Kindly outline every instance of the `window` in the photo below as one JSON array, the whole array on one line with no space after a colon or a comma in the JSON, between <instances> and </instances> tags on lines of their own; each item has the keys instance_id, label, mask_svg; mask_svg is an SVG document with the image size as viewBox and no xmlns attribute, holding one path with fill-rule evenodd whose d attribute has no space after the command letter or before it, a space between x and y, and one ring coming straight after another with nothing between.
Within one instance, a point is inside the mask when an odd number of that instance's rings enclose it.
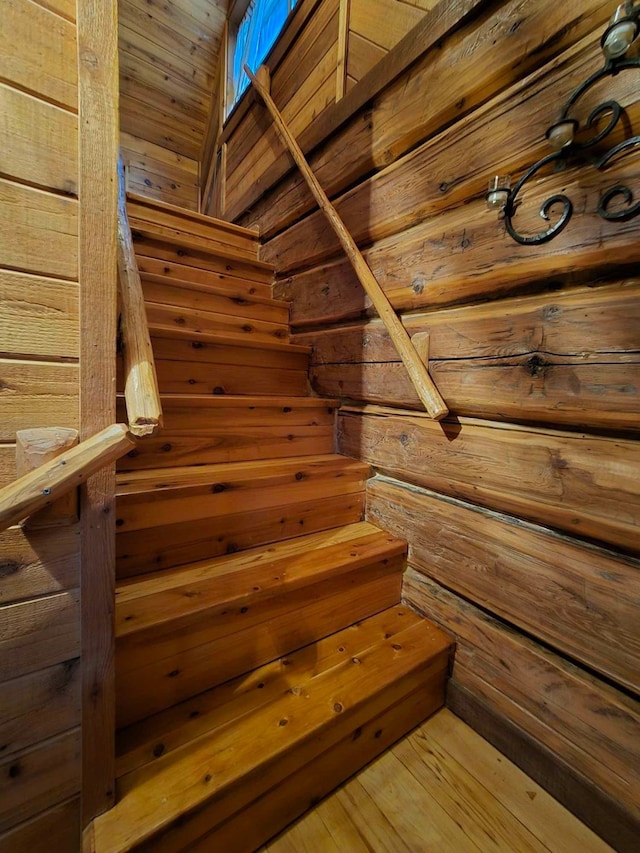
<instances>
[{"instance_id":1,"label":"window","mask_svg":"<svg viewBox=\"0 0 640 853\"><path fill-rule=\"evenodd\" d=\"M290 12L295 5L296 0L251 0L238 26L234 43L231 47L230 75L231 89L228 107L229 113L247 87L249 81L243 70L245 63L254 73L266 57L282 29Z\"/></svg>"}]
</instances>

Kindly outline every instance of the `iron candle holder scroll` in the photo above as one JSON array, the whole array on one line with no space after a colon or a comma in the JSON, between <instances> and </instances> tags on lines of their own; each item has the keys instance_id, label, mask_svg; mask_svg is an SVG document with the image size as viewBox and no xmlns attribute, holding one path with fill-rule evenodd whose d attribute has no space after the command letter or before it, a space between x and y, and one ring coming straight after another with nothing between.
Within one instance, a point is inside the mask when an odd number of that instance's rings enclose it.
<instances>
[{"instance_id":1,"label":"iron candle holder scroll","mask_svg":"<svg viewBox=\"0 0 640 853\"><path fill-rule=\"evenodd\" d=\"M562 168L573 155L579 155L602 142L616 128L624 110L616 100L607 100L593 109L586 121L584 131L595 129L607 115L606 124L589 139L577 142L576 137L581 122L571 116L572 109L584 94L600 81L628 70L640 69L640 57L628 57L629 49L640 32L640 0L627 0L617 7L601 39L601 47L606 60L604 66L585 80L570 96L559 118L546 132L546 138L555 151L541 158L511 187L511 176L497 176L491 179L486 197L488 208L503 211L506 230L513 240L522 245L538 245L550 241L566 227L573 213L573 203L567 195L560 193L547 198L540 208L540 216L547 222L551 221L550 210L556 204L562 204L562 210L558 219L545 230L531 236L522 235L514 226L513 220L518 204L518 196L525 184L545 166L556 163L556 168ZM640 202L634 202L633 193L629 187L619 184L607 189L601 196L597 212L601 218L610 221L625 221L640 214ZM602 169L618 155L640 143L640 136L631 136L590 162L598 169ZM615 199L618 203L615 210L611 209Z\"/></svg>"}]
</instances>

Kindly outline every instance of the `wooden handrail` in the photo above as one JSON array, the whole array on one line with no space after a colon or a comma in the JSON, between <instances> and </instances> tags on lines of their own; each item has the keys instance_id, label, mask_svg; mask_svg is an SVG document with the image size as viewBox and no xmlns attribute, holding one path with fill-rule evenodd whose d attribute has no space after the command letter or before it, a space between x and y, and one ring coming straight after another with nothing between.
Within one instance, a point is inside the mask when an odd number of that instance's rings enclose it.
<instances>
[{"instance_id":1,"label":"wooden handrail","mask_svg":"<svg viewBox=\"0 0 640 853\"><path fill-rule=\"evenodd\" d=\"M275 125L307 183L317 203L331 225L368 296L383 322L392 341L408 373L415 390L429 415L436 421L448 415L448 408L430 376L427 368L419 356L406 330L349 232L318 181L266 88L245 64L246 73L271 114Z\"/></svg>"},{"instance_id":2,"label":"wooden handrail","mask_svg":"<svg viewBox=\"0 0 640 853\"><path fill-rule=\"evenodd\" d=\"M0 490L0 531L5 529L41 509L50 505L72 489L86 481L94 473L127 453L135 446L128 434L128 427L123 424L113 424L90 438L14 481Z\"/></svg>"},{"instance_id":3,"label":"wooden handrail","mask_svg":"<svg viewBox=\"0 0 640 853\"><path fill-rule=\"evenodd\" d=\"M162 425L162 410L154 359L145 310L144 297L131 234L126 205L126 186L123 160L120 156L118 164L118 254L119 290L121 305L121 326L123 346L125 381L125 396L129 429L136 437L153 436Z\"/></svg>"}]
</instances>

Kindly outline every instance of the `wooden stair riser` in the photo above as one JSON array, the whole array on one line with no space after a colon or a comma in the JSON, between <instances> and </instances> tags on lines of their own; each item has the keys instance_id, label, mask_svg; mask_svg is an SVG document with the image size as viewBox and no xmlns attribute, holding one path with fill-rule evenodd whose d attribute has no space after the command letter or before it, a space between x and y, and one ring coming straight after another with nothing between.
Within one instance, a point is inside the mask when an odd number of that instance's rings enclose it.
<instances>
[{"instance_id":1,"label":"wooden stair riser","mask_svg":"<svg viewBox=\"0 0 640 853\"><path fill-rule=\"evenodd\" d=\"M181 524L169 524L153 529L152 535L142 537L136 530L116 536L117 577L121 579L185 564L191 562L292 538L301 535L359 521L364 513L364 490L331 498L321 497L284 506L271 507L249 513L241 512L214 520L207 518Z\"/></svg>"},{"instance_id":2,"label":"wooden stair riser","mask_svg":"<svg viewBox=\"0 0 640 853\"><path fill-rule=\"evenodd\" d=\"M210 430L209 437L187 436L179 435L163 430L161 436L139 442L137 448L120 460L118 471L190 465L257 460L313 455L332 452L334 448L334 431L332 426L303 426L285 427L257 428L235 428L232 433L228 429Z\"/></svg>"},{"instance_id":3,"label":"wooden stair riser","mask_svg":"<svg viewBox=\"0 0 640 853\"><path fill-rule=\"evenodd\" d=\"M235 635L239 645L249 647L250 641L244 642L241 636L259 633L261 629L275 625L279 618L288 621L298 608L302 609L343 592L347 595L360 584L375 584L388 574L403 573L404 559L400 557L386 558L354 570L282 593L263 596L247 595L238 601L225 601L196 613L163 622L156 626L117 637L116 648L118 672L122 675L156 662L180 657L196 648L201 648ZM295 648L283 649L279 654L287 654ZM322 634L310 641L321 639ZM274 636L284 632L276 631Z\"/></svg>"},{"instance_id":4,"label":"wooden stair riser","mask_svg":"<svg viewBox=\"0 0 640 853\"><path fill-rule=\"evenodd\" d=\"M267 344L254 346L250 341L244 341L235 336L230 340L225 340L221 334L219 343L211 336L197 337L180 333L176 330L166 330L159 334L153 334L152 338L156 360L168 362L183 362L196 368L203 367L210 372L225 371L230 368L241 368L245 370L279 370L282 374L306 372L309 360L308 349L282 344L275 348L268 348ZM289 395L285 385L283 391L278 394L262 394L267 397ZM220 389L219 394L231 393ZM263 392L259 389L254 396ZM184 393L195 393L193 390Z\"/></svg>"},{"instance_id":5,"label":"wooden stair riser","mask_svg":"<svg viewBox=\"0 0 640 853\"><path fill-rule=\"evenodd\" d=\"M267 793L254 800L207 835L194 841L189 840L206 825L209 816L206 810L190 819L188 846L180 849L194 853L209 853L213 850L223 850L227 853L252 853L352 775L421 723L444 704L445 680L441 671L415 691L353 730L339 742L270 789ZM179 849L176 845L188 833L181 827L176 833L169 832L155 843L154 853L171 853Z\"/></svg>"},{"instance_id":6,"label":"wooden stair riser","mask_svg":"<svg viewBox=\"0 0 640 853\"><path fill-rule=\"evenodd\" d=\"M262 390L266 394L286 393L295 396L306 396L309 392L307 372L273 368L250 367L239 365L190 364L183 361L155 360L161 394L168 393L193 394L213 394L254 395Z\"/></svg>"},{"instance_id":7,"label":"wooden stair riser","mask_svg":"<svg viewBox=\"0 0 640 853\"><path fill-rule=\"evenodd\" d=\"M175 394L254 395L259 394L274 395L308 396L309 390L306 365L308 358L305 354L300 359L297 354L270 353L253 347L232 346L216 346L197 340L178 340L152 335L152 345L155 353L158 381L161 394ZM121 359L118 359L117 388L122 391L124 384Z\"/></svg>"},{"instance_id":8,"label":"wooden stair riser","mask_svg":"<svg viewBox=\"0 0 640 853\"><path fill-rule=\"evenodd\" d=\"M270 285L273 279L273 270L241 258L205 251L199 248L176 246L155 237L143 235L134 231L133 236L136 255L139 259L139 268L143 269L142 258L149 257L153 259L235 278L254 282L258 285ZM270 294L270 288L266 291L262 288L256 288L257 293Z\"/></svg>"},{"instance_id":9,"label":"wooden stair riser","mask_svg":"<svg viewBox=\"0 0 640 853\"><path fill-rule=\"evenodd\" d=\"M245 251L240 247L229 245L223 240L214 239L192 235L187 232L130 217L129 221L134 237L162 241L165 245L174 246L181 250L191 250L196 252L209 253L218 257L224 257L231 261L240 263L245 262L259 264L253 252Z\"/></svg>"},{"instance_id":10,"label":"wooden stair riser","mask_svg":"<svg viewBox=\"0 0 640 853\"><path fill-rule=\"evenodd\" d=\"M273 403L265 406L265 398L252 397L238 398L212 395L204 398L194 398L192 406L185 397L163 399L164 426L160 436L138 441L135 449L119 460L117 467L119 471L291 457L332 453L334 449L334 435L337 401L297 398L273 398ZM120 397L117 411L124 416L124 401Z\"/></svg>"},{"instance_id":11,"label":"wooden stair riser","mask_svg":"<svg viewBox=\"0 0 640 853\"><path fill-rule=\"evenodd\" d=\"M258 298L271 303L271 285L267 282L233 276L225 270L219 271L199 268L195 266L182 263L180 257L175 261L149 255L143 246L138 243L136 254L139 270L143 281L148 280L182 289L187 288L192 292L200 292L206 296L209 292L219 298L250 300Z\"/></svg>"},{"instance_id":12,"label":"wooden stair riser","mask_svg":"<svg viewBox=\"0 0 640 853\"><path fill-rule=\"evenodd\" d=\"M367 723L438 680L438 692L441 697L449 659L450 642L438 629L412 615L406 608L394 608L406 621L407 628L373 646L355 644L353 656L328 670L318 671L311 660L306 676L282 685L283 693L266 706L208 734L118 780L119 805L94 823L93 844L97 853L118 853L125 850L181 850L203 835L349 737L357 741ZM352 627L332 638L336 644L353 633ZM138 819L144 812L144 826Z\"/></svg>"},{"instance_id":13,"label":"wooden stair riser","mask_svg":"<svg viewBox=\"0 0 640 853\"><path fill-rule=\"evenodd\" d=\"M236 314L216 312L170 305L161 305L151 302L146 302L147 321L152 335L161 334L162 328L177 328L196 336L200 334L231 333L243 336L254 342L267 342L272 341L287 342L289 337L288 324L279 323L246 317L239 309Z\"/></svg>"},{"instance_id":14,"label":"wooden stair riser","mask_svg":"<svg viewBox=\"0 0 640 853\"><path fill-rule=\"evenodd\" d=\"M247 609L275 597L281 597L382 561L405 556L406 544L392 536L371 530L371 525L364 523L340 528L335 533L310 535L279 545L203 562L171 572L161 572L135 582L120 584L116 591L116 636L120 640L134 633L138 638L150 631L156 634L167 626L177 630L188 627L205 612L208 619L215 618L214 610L238 608L243 615Z\"/></svg>"},{"instance_id":15,"label":"wooden stair riser","mask_svg":"<svg viewBox=\"0 0 640 853\"><path fill-rule=\"evenodd\" d=\"M337 592L287 612L282 610L273 618L258 623L254 628L224 636L178 652L160 660L151 660L137 669L124 672L118 666L125 656L117 655L116 712L117 726L124 726L164 709L312 642L395 604L400 600L401 578L401 564L391 574L386 565L381 576L367 581L359 575L337 587Z\"/></svg>"},{"instance_id":16,"label":"wooden stair riser","mask_svg":"<svg viewBox=\"0 0 640 853\"><path fill-rule=\"evenodd\" d=\"M407 610L392 607L335 635L322 639L312 646L307 646L237 679L233 680L120 731L117 740L117 777L122 776L154 760L160 755L166 755L192 741L267 705L291 687L307 683L311 673L328 671L353 657L363 649L392 638L406 628ZM408 618L415 621L414 613L410 613Z\"/></svg>"},{"instance_id":17,"label":"wooden stair riser","mask_svg":"<svg viewBox=\"0 0 640 853\"><path fill-rule=\"evenodd\" d=\"M191 239L201 239L252 259L257 260L259 245L258 233L200 214L129 193L127 201L127 210L130 220L147 223L148 227L160 230L167 229L176 235L182 235Z\"/></svg>"},{"instance_id":18,"label":"wooden stair riser","mask_svg":"<svg viewBox=\"0 0 640 853\"><path fill-rule=\"evenodd\" d=\"M285 460L276 465L240 463L236 466L211 466L216 470L200 473L197 469L189 480L189 469L178 469L183 475L178 478L174 469L163 469L154 479L136 480L133 471L123 475L119 481L116 509L116 526L118 531L124 532L206 519L213 520L223 516L275 507L283 507L316 498L326 498L355 493L363 490L368 467L356 462L341 462L339 457L303 457L299 459Z\"/></svg>"},{"instance_id":19,"label":"wooden stair riser","mask_svg":"<svg viewBox=\"0 0 640 853\"><path fill-rule=\"evenodd\" d=\"M242 318L248 321L257 321L277 324L288 327L289 317L289 308L287 303L256 297L241 296L230 287L226 294L222 285L217 289L208 289L203 285L192 284L188 281L173 281L162 275L143 274L141 276L145 302L158 306L166 306Z\"/></svg>"}]
</instances>

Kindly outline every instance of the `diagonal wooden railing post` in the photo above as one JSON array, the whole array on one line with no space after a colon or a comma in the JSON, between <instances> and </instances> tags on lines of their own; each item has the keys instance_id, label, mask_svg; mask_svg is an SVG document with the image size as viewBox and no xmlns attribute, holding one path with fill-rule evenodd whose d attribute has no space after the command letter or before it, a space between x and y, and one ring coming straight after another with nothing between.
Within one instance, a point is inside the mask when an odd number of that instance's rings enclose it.
<instances>
[{"instance_id":1,"label":"diagonal wooden railing post","mask_svg":"<svg viewBox=\"0 0 640 853\"><path fill-rule=\"evenodd\" d=\"M279 112L268 91L246 65L246 73L271 114L275 125L307 183L316 201L331 225L368 296L381 319L408 373L415 390L429 415L437 421L448 415L448 408L430 376L427 368L418 354L406 330L349 232L318 181L306 160L303 153Z\"/></svg>"},{"instance_id":2,"label":"diagonal wooden railing post","mask_svg":"<svg viewBox=\"0 0 640 853\"><path fill-rule=\"evenodd\" d=\"M130 432L137 437L153 436L162 425L162 411L154 359L147 321L142 288L127 212L124 164L120 156L118 163L118 262L125 383L125 398Z\"/></svg>"}]
</instances>

